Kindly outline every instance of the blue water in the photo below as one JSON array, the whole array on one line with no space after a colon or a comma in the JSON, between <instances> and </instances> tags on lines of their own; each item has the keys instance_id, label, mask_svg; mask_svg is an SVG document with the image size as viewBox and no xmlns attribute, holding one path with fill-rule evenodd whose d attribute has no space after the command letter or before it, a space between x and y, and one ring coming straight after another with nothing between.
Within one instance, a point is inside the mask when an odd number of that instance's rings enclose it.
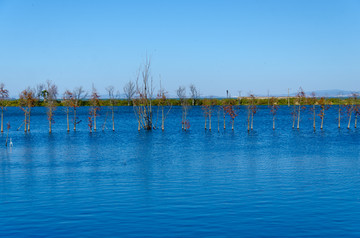
<instances>
[{"instance_id":1,"label":"blue water","mask_svg":"<svg viewBox=\"0 0 360 238\"><path fill-rule=\"evenodd\" d=\"M32 116L31 132L26 134L22 130L16 131L24 118L19 108L9 108L5 113L5 121L11 121L10 136L14 144L13 148L5 148L5 132L0 139L0 237L26 237L30 236L47 237L98 237L102 236L131 237L252 237L256 236L279 237L360 237L360 129L346 129L344 119L341 130L337 128L336 107L327 111L323 130L313 131L310 111L303 111L300 130L292 129L292 121L288 107L281 107L278 114L276 131L272 131L272 119L267 107L261 107L254 120L254 131L248 133L246 129L246 111L241 107L233 132L228 120L226 130L217 131L217 116L213 117L213 131L204 131L204 119L200 108L193 108L189 111L190 131L182 132L180 108L173 108L167 119L164 132L157 130L151 132L137 131L137 124L132 107L119 107L116 111L116 132L111 131L110 117L104 108L98 120L98 131L90 134L87 126L88 108L81 108L79 115L80 123L76 132L67 133L65 113L62 108L57 108L53 133L49 135L45 108L34 108ZM109 129L100 130L105 118Z\"/></svg>"}]
</instances>

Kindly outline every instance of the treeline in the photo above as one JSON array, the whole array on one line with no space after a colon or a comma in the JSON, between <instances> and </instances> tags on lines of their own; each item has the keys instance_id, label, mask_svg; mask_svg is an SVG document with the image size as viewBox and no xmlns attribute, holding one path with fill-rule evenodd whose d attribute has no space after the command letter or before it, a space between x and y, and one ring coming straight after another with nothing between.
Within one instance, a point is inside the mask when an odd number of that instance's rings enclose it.
<instances>
[{"instance_id":1,"label":"treeline","mask_svg":"<svg viewBox=\"0 0 360 238\"><path fill-rule=\"evenodd\" d=\"M186 99L189 105L200 106L205 105L207 100L213 100L214 104L219 106L228 104L235 105L250 105L250 97L240 97L236 98L197 98L193 105L193 99ZM349 97L339 97L335 98L326 98L328 104L332 105L336 105L347 104L349 100ZM292 105L296 104L296 97L273 97L278 99L278 105ZM114 99L114 106L132 106L132 99L130 102L126 99ZM269 105L272 97L256 97L257 105L261 105L265 106ZM21 104L19 99L7 99L5 103L10 107L17 107ZM181 106L181 100L177 98L169 98L168 100L171 105L176 106ZM34 107L46 107L46 102L42 99L34 101ZM79 100L79 106L91 106L91 102L90 99ZM101 106L111 106L111 99L99 99ZM60 99L55 100L56 106L65 106L64 100ZM161 100L159 99L152 99L152 105L159 105ZM309 101L306 105L312 105Z\"/></svg>"}]
</instances>

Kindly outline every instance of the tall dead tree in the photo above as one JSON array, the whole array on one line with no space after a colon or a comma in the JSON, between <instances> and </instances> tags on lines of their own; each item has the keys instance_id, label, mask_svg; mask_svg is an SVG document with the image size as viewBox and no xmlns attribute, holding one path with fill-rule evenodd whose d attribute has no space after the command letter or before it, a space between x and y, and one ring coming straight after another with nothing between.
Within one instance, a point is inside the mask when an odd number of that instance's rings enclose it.
<instances>
[{"instance_id":1,"label":"tall dead tree","mask_svg":"<svg viewBox=\"0 0 360 238\"><path fill-rule=\"evenodd\" d=\"M187 117L189 105L186 95L186 88L181 86L180 85L176 92L180 102L182 110L182 120L181 122L182 126L182 130L188 130L190 125L188 120Z\"/></svg>"},{"instance_id":2,"label":"tall dead tree","mask_svg":"<svg viewBox=\"0 0 360 238\"><path fill-rule=\"evenodd\" d=\"M25 116L24 123L24 130L25 132L30 131L31 113L31 109L34 105L36 101L36 99L35 94L33 89L28 88L24 90L23 90L20 95L19 98L19 106L23 111Z\"/></svg>"},{"instance_id":3,"label":"tall dead tree","mask_svg":"<svg viewBox=\"0 0 360 238\"><path fill-rule=\"evenodd\" d=\"M321 119L321 126L320 128L322 131L324 122L325 115L325 111L329 109L330 107L330 105L329 105L324 97L321 97L319 101L318 102L319 106L320 104L320 111L319 116Z\"/></svg>"},{"instance_id":4,"label":"tall dead tree","mask_svg":"<svg viewBox=\"0 0 360 238\"><path fill-rule=\"evenodd\" d=\"M72 103L73 93L68 90L66 90L63 95L62 104L64 105L67 119L67 132L71 131L70 130L69 123L69 117L70 107L72 107Z\"/></svg>"},{"instance_id":5,"label":"tall dead tree","mask_svg":"<svg viewBox=\"0 0 360 238\"><path fill-rule=\"evenodd\" d=\"M315 132L316 130L316 107L318 104L315 92L312 92L310 97L307 100L307 101L310 106L310 110L313 115L313 128Z\"/></svg>"},{"instance_id":6,"label":"tall dead tree","mask_svg":"<svg viewBox=\"0 0 360 238\"><path fill-rule=\"evenodd\" d=\"M136 85L136 93L137 97L136 100L133 100L135 111L137 115L138 123L138 131L142 128L146 130L150 130L154 129L153 121L153 117L152 104L154 93L153 80L151 76L151 60L148 58L146 58L145 64L141 66L137 76Z\"/></svg>"},{"instance_id":7,"label":"tall dead tree","mask_svg":"<svg viewBox=\"0 0 360 238\"><path fill-rule=\"evenodd\" d=\"M300 127L300 121L301 117L300 116L301 110L305 110L303 109L307 108L303 105L306 103L306 97L305 93L301 87L300 86L299 91L296 97L297 113L297 129L301 128Z\"/></svg>"},{"instance_id":8,"label":"tall dead tree","mask_svg":"<svg viewBox=\"0 0 360 238\"><path fill-rule=\"evenodd\" d=\"M98 114L99 111L101 106L99 98L100 98L99 94L98 94L96 89L93 85L92 87L92 91L90 101L91 108L90 115L92 116L93 120L94 131L98 130L97 129L97 125L96 121Z\"/></svg>"},{"instance_id":9,"label":"tall dead tree","mask_svg":"<svg viewBox=\"0 0 360 238\"><path fill-rule=\"evenodd\" d=\"M7 89L5 89L5 85L2 83L0 83L0 98L1 116L1 133L3 133L3 125L4 115L4 111L8 105L9 93Z\"/></svg>"},{"instance_id":10,"label":"tall dead tree","mask_svg":"<svg viewBox=\"0 0 360 238\"><path fill-rule=\"evenodd\" d=\"M82 87L78 87L74 89L72 93L72 97L70 99L70 103L73 110L74 115L73 120L73 130L76 131L76 125L80 123L81 121L82 120L78 121L77 118L77 109L80 105L81 101L85 98L87 94L86 93L83 89Z\"/></svg>"},{"instance_id":11,"label":"tall dead tree","mask_svg":"<svg viewBox=\"0 0 360 238\"><path fill-rule=\"evenodd\" d=\"M274 97L271 97L269 101L270 112L272 115L273 126L273 130L275 130L275 122L278 108L279 108L278 102L278 98Z\"/></svg>"},{"instance_id":12,"label":"tall dead tree","mask_svg":"<svg viewBox=\"0 0 360 238\"><path fill-rule=\"evenodd\" d=\"M115 90L114 86L110 86L106 88L106 90L108 93L110 107L111 111L112 125L112 130L115 131L115 127L114 114L114 108L118 94L115 94Z\"/></svg>"},{"instance_id":13,"label":"tall dead tree","mask_svg":"<svg viewBox=\"0 0 360 238\"><path fill-rule=\"evenodd\" d=\"M165 122L166 118L172 107L172 105L170 101L168 100L167 96L167 92L162 87L160 83L160 89L157 95L158 105L158 106L161 110L161 129L164 131Z\"/></svg>"},{"instance_id":14,"label":"tall dead tree","mask_svg":"<svg viewBox=\"0 0 360 238\"><path fill-rule=\"evenodd\" d=\"M50 81L47 81L46 86L42 93L46 107L47 107L47 113L49 124L49 133L52 133L52 125L54 122L53 116L57 105L57 99L58 89L56 85Z\"/></svg>"}]
</instances>

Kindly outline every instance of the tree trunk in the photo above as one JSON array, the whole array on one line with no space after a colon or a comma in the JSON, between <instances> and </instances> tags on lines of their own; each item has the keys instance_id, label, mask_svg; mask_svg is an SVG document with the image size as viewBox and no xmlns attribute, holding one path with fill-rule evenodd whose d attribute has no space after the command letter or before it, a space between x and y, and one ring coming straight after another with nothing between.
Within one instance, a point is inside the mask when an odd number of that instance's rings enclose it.
<instances>
[{"instance_id":1,"label":"tree trunk","mask_svg":"<svg viewBox=\"0 0 360 238\"><path fill-rule=\"evenodd\" d=\"M2 107L1 116L1 133L3 133L3 109Z\"/></svg>"},{"instance_id":2,"label":"tree trunk","mask_svg":"<svg viewBox=\"0 0 360 238\"><path fill-rule=\"evenodd\" d=\"M207 115L205 115L205 127L204 127L206 131L207 127Z\"/></svg>"},{"instance_id":3,"label":"tree trunk","mask_svg":"<svg viewBox=\"0 0 360 238\"><path fill-rule=\"evenodd\" d=\"M357 128L357 114L355 114L355 128Z\"/></svg>"},{"instance_id":4,"label":"tree trunk","mask_svg":"<svg viewBox=\"0 0 360 238\"><path fill-rule=\"evenodd\" d=\"M165 121L164 116L164 108L162 105L162 126L161 127L163 132L164 130L164 119Z\"/></svg>"},{"instance_id":5,"label":"tree trunk","mask_svg":"<svg viewBox=\"0 0 360 238\"><path fill-rule=\"evenodd\" d=\"M67 108L67 132L71 131L69 129L69 108Z\"/></svg>"},{"instance_id":6,"label":"tree trunk","mask_svg":"<svg viewBox=\"0 0 360 238\"><path fill-rule=\"evenodd\" d=\"M74 126L73 130L76 131L76 110L74 107Z\"/></svg>"},{"instance_id":7,"label":"tree trunk","mask_svg":"<svg viewBox=\"0 0 360 238\"><path fill-rule=\"evenodd\" d=\"M224 130L226 129L226 120L225 122L226 117L225 119L226 116L225 111L223 115L225 116L223 116Z\"/></svg>"},{"instance_id":8,"label":"tree trunk","mask_svg":"<svg viewBox=\"0 0 360 238\"><path fill-rule=\"evenodd\" d=\"M112 127L113 131L115 131L114 118L114 110L112 105Z\"/></svg>"},{"instance_id":9,"label":"tree trunk","mask_svg":"<svg viewBox=\"0 0 360 238\"><path fill-rule=\"evenodd\" d=\"M339 104L338 115L338 128L340 128L341 116L341 108Z\"/></svg>"},{"instance_id":10,"label":"tree trunk","mask_svg":"<svg viewBox=\"0 0 360 238\"><path fill-rule=\"evenodd\" d=\"M321 124L321 131L323 128L323 123L325 114L325 110L323 107L322 111Z\"/></svg>"},{"instance_id":11,"label":"tree trunk","mask_svg":"<svg viewBox=\"0 0 360 238\"><path fill-rule=\"evenodd\" d=\"M275 116L273 116L273 130L275 130Z\"/></svg>"},{"instance_id":12,"label":"tree trunk","mask_svg":"<svg viewBox=\"0 0 360 238\"><path fill-rule=\"evenodd\" d=\"M299 129L300 115L300 106L299 104L298 113L298 118L297 125L297 129Z\"/></svg>"},{"instance_id":13,"label":"tree trunk","mask_svg":"<svg viewBox=\"0 0 360 238\"><path fill-rule=\"evenodd\" d=\"M96 117L97 117L96 113L96 109L94 109L94 130L95 132L97 128L96 125Z\"/></svg>"},{"instance_id":14,"label":"tree trunk","mask_svg":"<svg viewBox=\"0 0 360 238\"><path fill-rule=\"evenodd\" d=\"M296 116L294 114L293 119L293 123L292 127L294 130L295 126Z\"/></svg>"},{"instance_id":15,"label":"tree trunk","mask_svg":"<svg viewBox=\"0 0 360 238\"><path fill-rule=\"evenodd\" d=\"M28 120L28 126L27 131L30 131L30 125L31 113L31 109L29 109Z\"/></svg>"},{"instance_id":16,"label":"tree trunk","mask_svg":"<svg viewBox=\"0 0 360 238\"><path fill-rule=\"evenodd\" d=\"M350 112L348 124L347 129L350 129L351 118L352 112Z\"/></svg>"},{"instance_id":17,"label":"tree trunk","mask_svg":"<svg viewBox=\"0 0 360 238\"><path fill-rule=\"evenodd\" d=\"M25 112L25 116L24 123L25 123L24 128L24 132L27 132L27 112Z\"/></svg>"},{"instance_id":18,"label":"tree trunk","mask_svg":"<svg viewBox=\"0 0 360 238\"><path fill-rule=\"evenodd\" d=\"M51 118L49 118L49 119L49 133L52 133L52 128L51 125L52 127Z\"/></svg>"},{"instance_id":19,"label":"tree trunk","mask_svg":"<svg viewBox=\"0 0 360 238\"><path fill-rule=\"evenodd\" d=\"M247 120L248 124L247 129L249 132L250 128L250 112L248 109L248 116Z\"/></svg>"},{"instance_id":20,"label":"tree trunk","mask_svg":"<svg viewBox=\"0 0 360 238\"><path fill-rule=\"evenodd\" d=\"M313 106L313 126L314 132L316 129L316 109L314 104Z\"/></svg>"},{"instance_id":21,"label":"tree trunk","mask_svg":"<svg viewBox=\"0 0 360 238\"><path fill-rule=\"evenodd\" d=\"M234 119L232 119L232 130L234 130Z\"/></svg>"},{"instance_id":22,"label":"tree trunk","mask_svg":"<svg viewBox=\"0 0 360 238\"><path fill-rule=\"evenodd\" d=\"M211 123L212 125L211 120L211 112L209 112L209 131L211 131Z\"/></svg>"},{"instance_id":23,"label":"tree trunk","mask_svg":"<svg viewBox=\"0 0 360 238\"><path fill-rule=\"evenodd\" d=\"M253 121L254 113L251 113L251 130L253 130Z\"/></svg>"}]
</instances>

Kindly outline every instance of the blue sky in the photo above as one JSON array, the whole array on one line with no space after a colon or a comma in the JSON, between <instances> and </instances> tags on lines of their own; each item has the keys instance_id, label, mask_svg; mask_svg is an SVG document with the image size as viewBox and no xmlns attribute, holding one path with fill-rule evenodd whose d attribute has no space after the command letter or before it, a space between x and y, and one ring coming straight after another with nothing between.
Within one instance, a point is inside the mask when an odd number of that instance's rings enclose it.
<instances>
[{"instance_id":1,"label":"blue sky","mask_svg":"<svg viewBox=\"0 0 360 238\"><path fill-rule=\"evenodd\" d=\"M113 85L121 91L126 82L135 79L136 71L145 60L146 54L152 57L152 73L156 87L161 76L163 85L171 95L175 95L175 91L180 85L187 86L193 83L198 87L202 95L224 96L227 89L233 95L253 93L258 94L286 94L288 88L295 92L301 85L306 91L330 89L359 90L360 66L360 1L303 0L283 1L258 0L240 1L185 1L142 1L138 0L120 1L63 0L59 1L33 0L0 0L0 82L4 82L12 95L17 96L19 92L28 86L51 80L58 84L60 91L80 86L90 90L93 83L103 94L107 86Z\"/></svg>"}]
</instances>

